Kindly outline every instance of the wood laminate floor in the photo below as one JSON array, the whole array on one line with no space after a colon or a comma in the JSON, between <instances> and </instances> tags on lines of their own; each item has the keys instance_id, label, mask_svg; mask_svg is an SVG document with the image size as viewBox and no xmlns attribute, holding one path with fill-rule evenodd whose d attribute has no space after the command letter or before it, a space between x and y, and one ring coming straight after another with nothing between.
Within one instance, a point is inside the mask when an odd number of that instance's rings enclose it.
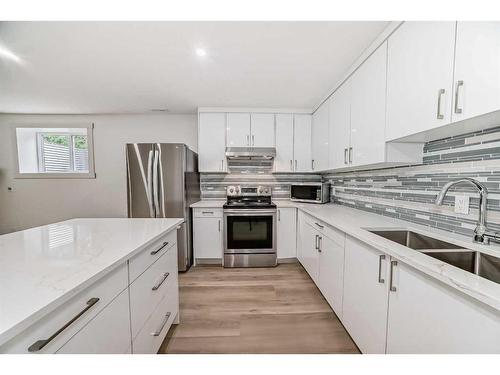
<instances>
[{"instance_id":1,"label":"wood laminate floor","mask_svg":"<svg viewBox=\"0 0 500 375\"><path fill-rule=\"evenodd\" d=\"M187 273L180 274L180 324L171 328L158 353L359 353L357 348L326 301L300 264L282 264L275 268L253 268L225 269L221 267L211 266L192 267Z\"/></svg>"}]
</instances>

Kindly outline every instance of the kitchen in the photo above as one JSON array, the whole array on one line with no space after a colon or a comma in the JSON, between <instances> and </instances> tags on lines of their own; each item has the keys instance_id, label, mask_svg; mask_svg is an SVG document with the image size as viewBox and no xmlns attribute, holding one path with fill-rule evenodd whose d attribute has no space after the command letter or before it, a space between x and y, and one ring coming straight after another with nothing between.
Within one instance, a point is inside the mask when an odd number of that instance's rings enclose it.
<instances>
[{"instance_id":1,"label":"kitchen","mask_svg":"<svg viewBox=\"0 0 500 375\"><path fill-rule=\"evenodd\" d=\"M2 303L0 319L0 353L209 354L500 354L500 22L427 21L230 22L8 22L0 22L0 59L7 74L0 76L0 84L8 89L0 95L0 293ZM311 84L294 81L293 76L308 73ZM297 64L283 65L283 59L296 59ZM317 48L328 39L332 49ZM166 82L172 90L166 90L154 80ZM110 39L90 44L102 35ZM44 100L39 100L40 87L44 87ZM72 82L81 90L67 89ZM86 69L91 60L95 73Z\"/></svg>"}]
</instances>

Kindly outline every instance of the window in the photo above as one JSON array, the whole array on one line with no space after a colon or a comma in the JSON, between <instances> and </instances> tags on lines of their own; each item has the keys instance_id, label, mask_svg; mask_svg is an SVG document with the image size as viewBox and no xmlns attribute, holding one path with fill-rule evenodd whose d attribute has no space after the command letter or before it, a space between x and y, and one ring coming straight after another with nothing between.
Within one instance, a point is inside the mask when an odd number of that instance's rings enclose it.
<instances>
[{"instance_id":1,"label":"window","mask_svg":"<svg viewBox=\"0 0 500 375\"><path fill-rule=\"evenodd\" d=\"M57 127L46 128L36 127L16 127L16 133L18 164L18 178L91 178L95 177L93 169L92 136L92 126L67 128Z\"/></svg>"}]
</instances>

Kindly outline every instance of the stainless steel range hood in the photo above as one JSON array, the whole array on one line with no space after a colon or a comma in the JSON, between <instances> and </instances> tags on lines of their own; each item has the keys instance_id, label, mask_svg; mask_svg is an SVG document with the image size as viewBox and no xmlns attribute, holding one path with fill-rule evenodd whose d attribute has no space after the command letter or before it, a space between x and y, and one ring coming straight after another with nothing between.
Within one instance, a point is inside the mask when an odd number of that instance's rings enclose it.
<instances>
[{"instance_id":1,"label":"stainless steel range hood","mask_svg":"<svg viewBox=\"0 0 500 375\"><path fill-rule=\"evenodd\" d=\"M276 149L273 147L228 147L225 154L228 160L271 160L275 158L276 154Z\"/></svg>"}]
</instances>

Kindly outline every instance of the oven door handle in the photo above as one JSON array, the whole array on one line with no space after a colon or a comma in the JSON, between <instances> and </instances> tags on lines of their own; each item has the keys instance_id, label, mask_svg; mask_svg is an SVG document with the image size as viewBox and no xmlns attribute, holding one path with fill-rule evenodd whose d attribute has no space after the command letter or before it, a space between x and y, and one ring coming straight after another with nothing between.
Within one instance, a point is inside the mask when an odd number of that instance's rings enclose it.
<instances>
[{"instance_id":1,"label":"oven door handle","mask_svg":"<svg viewBox=\"0 0 500 375\"><path fill-rule=\"evenodd\" d=\"M270 215L274 215L278 214L276 209L272 210L262 209L240 209L242 210L234 209L224 209L223 211L224 215L231 216L253 216Z\"/></svg>"}]
</instances>

